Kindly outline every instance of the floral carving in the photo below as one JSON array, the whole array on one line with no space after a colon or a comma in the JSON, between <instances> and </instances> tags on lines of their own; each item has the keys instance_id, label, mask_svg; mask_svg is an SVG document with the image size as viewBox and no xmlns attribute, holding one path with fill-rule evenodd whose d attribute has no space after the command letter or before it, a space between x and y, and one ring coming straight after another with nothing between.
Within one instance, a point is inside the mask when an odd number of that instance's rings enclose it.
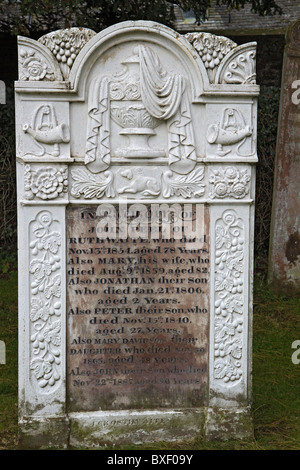
<instances>
[{"instance_id":1,"label":"floral carving","mask_svg":"<svg viewBox=\"0 0 300 470\"><path fill-rule=\"evenodd\" d=\"M36 51L27 48L20 51L20 80L26 80L39 81L43 80L54 81L54 72L50 70L47 64L40 56L36 55Z\"/></svg>"},{"instance_id":2,"label":"floral carving","mask_svg":"<svg viewBox=\"0 0 300 470\"><path fill-rule=\"evenodd\" d=\"M61 319L61 257L60 253L61 245L61 234L51 229L53 221L52 214L48 211L43 211L38 215L33 228L34 239L30 244L32 254L29 269L32 281L31 284L30 314L31 326L31 347L30 351L31 355L30 367L39 385L42 389L46 389L55 385L61 378L60 368L61 360Z\"/></svg>"},{"instance_id":3,"label":"floral carving","mask_svg":"<svg viewBox=\"0 0 300 470\"><path fill-rule=\"evenodd\" d=\"M244 261L244 225L241 219L237 218L235 211L231 210L226 210L223 214L222 219L218 220L216 224L215 234L216 261L215 282L215 306L214 335L215 355L214 370L215 378L224 381L225 383L238 381L242 375L241 362L243 351L242 335L243 329L243 294L244 288L243 283Z\"/></svg>"},{"instance_id":4,"label":"floral carving","mask_svg":"<svg viewBox=\"0 0 300 470\"><path fill-rule=\"evenodd\" d=\"M110 171L106 171L102 174L98 175L95 175L83 169L72 170L71 174L74 181L72 186L71 191L72 196L78 198L82 195L85 199L100 198L105 195L108 197L114 197L115 195L113 184L114 174Z\"/></svg>"},{"instance_id":5,"label":"floral carving","mask_svg":"<svg viewBox=\"0 0 300 470\"><path fill-rule=\"evenodd\" d=\"M228 167L226 168L220 168L217 170L212 170L209 180L212 186L209 196L213 199L218 198L222 199L227 197L237 199L241 199L245 197L249 192L249 185L250 177L247 172L247 170L239 170L234 167Z\"/></svg>"},{"instance_id":6,"label":"floral carving","mask_svg":"<svg viewBox=\"0 0 300 470\"><path fill-rule=\"evenodd\" d=\"M68 186L68 181L67 166L59 169L51 167L45 167L33 170L30 165L26 165L25 168L24 178L25 186L25 197L28 199L32 199L37 198L45 200L51 200L63 196L67 192Z\"/></svg>"}]
</instances>

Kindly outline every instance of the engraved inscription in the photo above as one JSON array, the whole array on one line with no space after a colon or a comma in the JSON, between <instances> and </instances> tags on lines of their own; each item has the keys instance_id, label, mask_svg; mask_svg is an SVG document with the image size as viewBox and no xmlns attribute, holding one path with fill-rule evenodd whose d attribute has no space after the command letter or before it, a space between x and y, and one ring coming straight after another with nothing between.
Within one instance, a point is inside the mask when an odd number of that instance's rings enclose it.
<instances>
[{"instance_id":1,"label":"engraved inscription","mask_svg":"<svg viewBox=\"0 0 300 470\"><path fill-rule=\"evenodd\" d=\"M67 257L68 373L69 405L71 411L132 408L149 408L177 406L198 406L206 404L208 383L209 281L210 260L208 235L209 231L208 211L204 213L204 232L196 246L184 237L164 239L161 233L158 239L151 239L147 233L144 238L134 239L130 238L102 239L97 236L96 229L97 223L96 208L70 207L68 211ZM191 212L191 217L195 217L195 212Z\"/></svg>"}]
</instances>

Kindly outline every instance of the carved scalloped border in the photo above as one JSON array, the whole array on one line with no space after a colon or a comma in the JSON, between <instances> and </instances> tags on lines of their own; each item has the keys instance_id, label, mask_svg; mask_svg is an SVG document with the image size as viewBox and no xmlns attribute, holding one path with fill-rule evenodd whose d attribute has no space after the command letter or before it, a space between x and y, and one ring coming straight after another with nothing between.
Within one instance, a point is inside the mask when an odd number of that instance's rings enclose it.
<instances>
[{"instance_id":1,"label":"carved scalloped border","mask_svg":"<svg viewBox=\"0 0 300 470\"><path fill-rule=\"evenodd\" d=\"M251 42L239 46L232 50L222 61L218 68L214 83L221 84L256 84L256 42Z\"/></svg>"}]
</instances>

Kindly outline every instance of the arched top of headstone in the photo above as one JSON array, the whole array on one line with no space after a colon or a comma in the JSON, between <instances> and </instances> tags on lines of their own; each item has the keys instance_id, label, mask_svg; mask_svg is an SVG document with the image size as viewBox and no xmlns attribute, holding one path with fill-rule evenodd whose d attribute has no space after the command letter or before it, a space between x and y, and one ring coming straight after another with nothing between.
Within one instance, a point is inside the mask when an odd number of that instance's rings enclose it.
<instances>
[{"instance_id":1,"label":"arched top of headstone","mask_svg":"<svg viewBox=\"0 0 300 470\"><path fill-rule=\"evenodd\" d=\"M205 67L197 52L185 37L165 26L157 23L145 21L128 21L111 26L95 35L80 52L69 75L71 88L80 90L85 87L89 74L97 76L98 68L106 74L108 69L114 70L116 74L121 73L127 67L134 68L134 64L144 64L146 68L160 68L162 73L175 75L186 74L191 85L193 97L200 96L204 89L209 86L208 78Z\"/></svg>"},{"instance_id":2,"label":"arched top of headstone","mask_svg":"<svg viewBox=\"0 0 300 470\"><path fill-rule=\"evenodd\" d=\"M287 32L286 42L287 44L288 54L291 55L300 56L300 19L299 19L290 26Z\"/></svg>"},{"instance_id":3,"label":"arched top of headstone","mask_svg":"<svg viewBox=\"0 0 300 470\"><path fill-rule=\"evenodd\" d=\"M210 93L257 93L255 82L255 67L256 43L254 42L239 46L228 38L208 33L189 33L184 36L161 24L149 21L127 21L112 26L98 33L86 28L71 28L52 32L43 36L37 41L21 37L19 39L19 80L24 81L51 81L53 88L62 88L61 82L68 82L69 91L84 95L87 84L98 74L122 73L121 68L134 63L144 64L146 69L156 68L161 70L161 73L173 76L184 75L189 83L192 100L197 100L203 94ZM51 88L50 84L45 88Z\"/></svg>"}]
</instances>

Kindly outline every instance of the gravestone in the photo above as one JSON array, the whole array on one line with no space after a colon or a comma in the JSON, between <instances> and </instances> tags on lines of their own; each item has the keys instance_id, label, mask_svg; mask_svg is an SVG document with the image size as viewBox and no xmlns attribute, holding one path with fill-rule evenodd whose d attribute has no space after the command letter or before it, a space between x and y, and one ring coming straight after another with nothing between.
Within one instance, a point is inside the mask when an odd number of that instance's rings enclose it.
<instances>
[{"instance_id":1,"label":"gravestone","mask_svg":"<svg viewBox=\"0 0 300 470\"><path fill-rule=\"evenodd\" d=\"M255 83L255 42L239 46L229 39L206 33L194 33L183 36L160 24L141 21L118 24L98 33L82 28L55 31L35 40L19 37L19 81L15 84L16 108L19 232L19 292L20 342L19 375L20 443L28 447L51 446L97 446L185 439L204 433L209 438L245 437L251 433L251 360L253 231L256 149L256 113L259 88Z\"/></svg>"},{"instance_id":2,"label":"gravestone","mask_svg":"<svg viewBox=\"0 0 300 470\"><path fill-rule=\"evenodd\" d=\"M5 104L6 102L6 89L5 84L1 79L0 82L0 104Z\"/></svg>"},{"instance_id":3,"label":"gravestone","mask_svg":"<svg viewBox=\"0 0 300 470\"><path fill-rule=\"evenodd\" d=\"M0 339L0 364L5 364L6 362L6 347L5 342ZM6 102L6 89L5 84L1 79L0 82L0 104L5 104Z\"/></svg>"},{"instance_id":4,"label":"gravestone","mask_svg":"<svg viewBox=\"0 0 300 470\"><path fill-rule=\"evenodd\" d=\"M294 294L300 294L300 220L299 216L300 202L299 187L300 183L299 152L299 137L300 101L299 97L300 79L300 21L298 20L288 30L283 63L281 96L276 154L272 214L270 244L269 269L268 275L269 280L277 291Z\"/></svg>"}]
</instances>

